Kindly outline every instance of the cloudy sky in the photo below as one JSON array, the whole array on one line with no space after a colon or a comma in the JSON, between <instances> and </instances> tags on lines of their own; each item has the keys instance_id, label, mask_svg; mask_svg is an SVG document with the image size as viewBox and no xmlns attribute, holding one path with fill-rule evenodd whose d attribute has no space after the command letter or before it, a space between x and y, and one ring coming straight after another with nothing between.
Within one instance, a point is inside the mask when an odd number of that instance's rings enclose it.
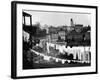
<instances>
[{"instance_id":1,"label":"cloudy sky","mask_svg":"<svg viewBox=\"0 0 100 80\"><path fill-rule=\"evenodd\" d=\"M67 13L59 12L51 12L37 11L23 11L26 12L32 15L32 24L36 24L34 23L39 22L42 24L40 25L45 25L45 24L49 25L58 26L62 25L66 25L70 26L70 19L72 18L74 22L75 25L75 23L78 24L83 24L84 26L91 25L91 14L77 13L65 12ZM29 24L29 18L26 18L26 23Z\"/></svg>"}]
</instances>

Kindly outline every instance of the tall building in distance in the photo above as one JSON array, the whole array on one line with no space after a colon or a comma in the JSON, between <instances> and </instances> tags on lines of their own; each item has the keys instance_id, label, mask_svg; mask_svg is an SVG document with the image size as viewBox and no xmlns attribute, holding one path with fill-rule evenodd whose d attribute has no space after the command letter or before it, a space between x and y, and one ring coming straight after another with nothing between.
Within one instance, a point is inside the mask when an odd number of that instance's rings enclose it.
<instances>
[{"instance_id":1,"label":"tall building in distance","mask_svg":"<svg viewBox=\"0 0 100 80\"><path fill-rule=\"evenodd\" d=\"M71 27L74 27L74 22L72 18L71 19Z\"/></svg>"}]
</instances>

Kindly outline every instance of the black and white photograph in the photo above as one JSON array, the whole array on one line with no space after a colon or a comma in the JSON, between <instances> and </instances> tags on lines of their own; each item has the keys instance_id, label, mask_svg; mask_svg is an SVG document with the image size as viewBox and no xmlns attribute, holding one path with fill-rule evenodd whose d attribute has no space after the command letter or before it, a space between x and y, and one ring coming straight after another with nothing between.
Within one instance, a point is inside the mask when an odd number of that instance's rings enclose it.
<instances>
[{"instance_id":1,"label":"black and white photograph","mask_svg":"<svg viewBox=\"0 0 100 80\"><path fill-rule=\"evenodd\" d=\"M23 50L23 69L28 69L47 68L64 67L68 67L91 66L91 27L91 14L87 13L82 13L60 12L39 11L24 10L23 11Z\"/></svg>"},{"instance_id":2,"label":"black and white photograph","mask_svg":"<svg viewBox=\"0 0 100 80\"><path fill-rule=\"evenodd\" d=\"M73 75L88 74L96 74L97 72L97 6L79 5L59 4L50 3L20 2L14 1L16 2L12 2L12 72L12 78L30 78L39 77L60 76Z\"/></svg>"}]
</instances>

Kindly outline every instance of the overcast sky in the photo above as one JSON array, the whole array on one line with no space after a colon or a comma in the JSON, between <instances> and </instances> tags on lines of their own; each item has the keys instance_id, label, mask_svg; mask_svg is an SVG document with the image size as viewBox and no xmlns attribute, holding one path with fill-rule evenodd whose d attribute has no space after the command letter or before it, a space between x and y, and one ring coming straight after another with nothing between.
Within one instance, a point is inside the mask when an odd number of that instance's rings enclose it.
<instances>
[{"instance_id":1,"label":"overcast sky","mask_svg":"<svg viewBox=\"0 0 100 80\"><path fill-rule=\"evenodd\" d=\"M91 25L91 14L84 14L80 13L82 14L78 13L73 13L69 12L71 13L67 12L69 13L65 12L67 13L54 12L50 12L36 11L23 11L26 12L32 15L32 24L35 24L36 22L40 22L42 26L43 25L45 24L55 26L66 25L70 26L70 19L72 18L74 22L75 25L75 23L78 24L83 24L84 26ZM29 21L29 18L26 18L27 21L26 21L28 25Z\"/></svg>"}]
</instances>

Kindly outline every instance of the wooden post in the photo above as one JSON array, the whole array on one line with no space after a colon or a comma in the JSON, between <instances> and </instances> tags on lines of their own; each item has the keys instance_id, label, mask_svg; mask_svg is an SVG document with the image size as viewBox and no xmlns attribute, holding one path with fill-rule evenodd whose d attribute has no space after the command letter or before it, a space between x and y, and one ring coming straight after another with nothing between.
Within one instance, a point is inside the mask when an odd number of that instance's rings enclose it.
<instances>
[{"instance_id":1,"label":"wooden post","mask_svg":"<svg viewBox=\"0 0 100 80\"><path fill-rule=\"evenodd\" d=\"M31 30L30 37L31 47L32 49L32 16L30 14L29 18L30 16L30 24Z\"/></svg>"},{"instance_id":2,"label":"wooden post","mask_svg":"<svg viewBox=\"0 0 100 80\"><path fill-rule=\"evenodd\" d=\"M32 16L30 14L30 26L32 26Z\"/></svg>"},{"instance_id":3,"label":"wooden post","mask_svg":"<svg viewBox=\"0 0 100 80\"><path fill-rule=\"evenodd\" d=\"M25 18L25 16L23 16L24 18L24 25L26 25Z\"/></svg>"}]
</instances>

